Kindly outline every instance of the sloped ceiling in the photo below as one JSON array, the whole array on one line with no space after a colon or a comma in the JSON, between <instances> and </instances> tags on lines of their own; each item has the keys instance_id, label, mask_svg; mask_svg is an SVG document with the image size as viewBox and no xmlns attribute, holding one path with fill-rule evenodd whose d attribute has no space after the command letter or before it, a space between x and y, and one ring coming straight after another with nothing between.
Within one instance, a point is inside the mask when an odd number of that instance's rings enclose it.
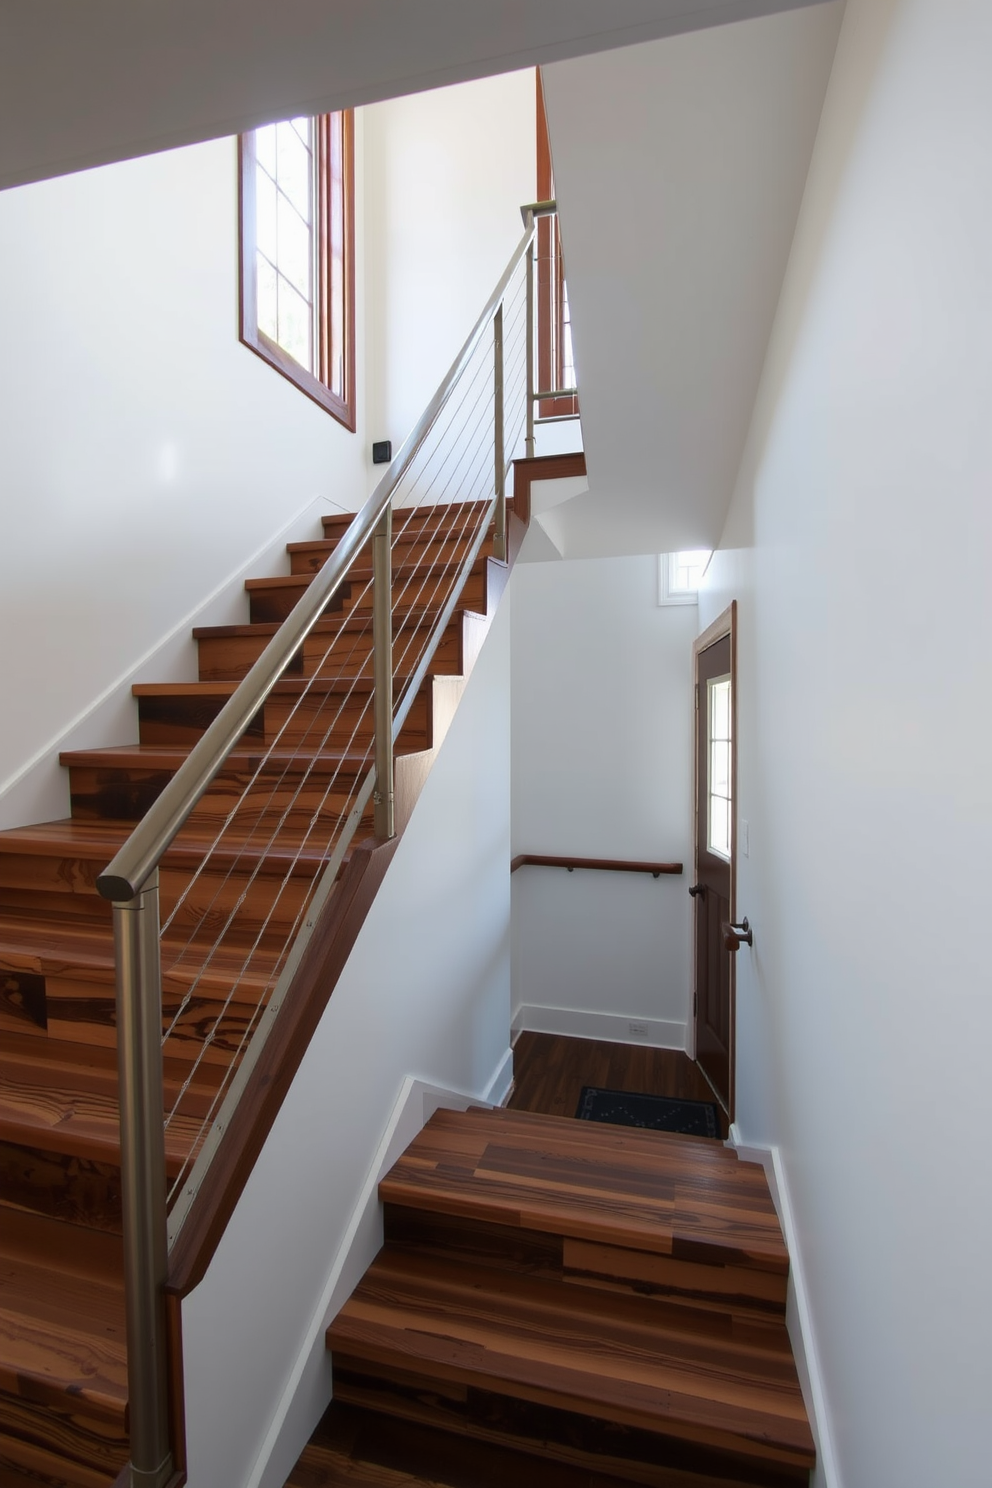
<instances>
[{"instance_id":1,"label":"sloped ceiling","mask_svg":"<svg viewBox=\"0 0 992 1488\"><path fill-rule=\"evenodd\" d=\"M590 490L555 510L556 542L566 558L713 547L720 537L736 476L792 240L844 6L833 0L822 5L556 64L543 70L575 347Z\"/></svg>"},{"instance_id":2,"label":"sloped ceiling","mask_svg":"<svg viewBox=\"0 0 992 1488\"><path fill-rule=\"evenodd\" d=\"M0 187L237 132L272 119L375 101L446 84L812 3L816 0L499 0L192 0L0 0Z\"/></svg>"}]
</instances>

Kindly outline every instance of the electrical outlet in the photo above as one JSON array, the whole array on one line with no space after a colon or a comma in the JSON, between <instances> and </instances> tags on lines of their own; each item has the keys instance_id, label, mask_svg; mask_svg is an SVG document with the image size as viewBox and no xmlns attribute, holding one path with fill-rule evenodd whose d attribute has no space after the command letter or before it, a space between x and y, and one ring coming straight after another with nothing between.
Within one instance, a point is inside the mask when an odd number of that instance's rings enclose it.
<instances>
[{"instance_id":1,"label":"electrical outlet","mask_svg":"<svg viewBox=\"0 0 992 1488\"><path fill-rule=\"evenodd\" d=\"M648 1028L646 1023L633 1021L628 1023L629 1036L633 1038L646 1039L648 1035Z\"/></svg>"}]
</instances>

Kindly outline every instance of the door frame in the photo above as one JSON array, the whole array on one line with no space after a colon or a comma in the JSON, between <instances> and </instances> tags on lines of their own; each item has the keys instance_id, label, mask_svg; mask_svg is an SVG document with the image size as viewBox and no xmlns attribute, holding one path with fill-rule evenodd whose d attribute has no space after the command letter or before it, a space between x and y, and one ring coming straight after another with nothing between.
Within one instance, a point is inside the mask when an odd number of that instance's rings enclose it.
<instances>
[{"instance_id":1,"label":"door frame","mask_svg":"<svg viewBox=\"0 0 992 1488\"><path fill-rule=\"evenodd\" d=\"M699 725L697 683L698 659L701 652L726 636L730 637L731 663L731 794L732 798L730 884L731 922L737 923L738 763L737 650L737 601L733 600L717 619L694 639L692 647L692 790L691 837L693 882L697 881L697 851L699 824L698 731ZM735 1118L736 1074L736 956L731 953L729 979L729 1073L728 1116L731 1123ZM691 976L691 1013L687 1027L687 1055L695 1061L697 1046L697 940L695 922L695 902L693 900Z\"/></svg>"}]
</instances>

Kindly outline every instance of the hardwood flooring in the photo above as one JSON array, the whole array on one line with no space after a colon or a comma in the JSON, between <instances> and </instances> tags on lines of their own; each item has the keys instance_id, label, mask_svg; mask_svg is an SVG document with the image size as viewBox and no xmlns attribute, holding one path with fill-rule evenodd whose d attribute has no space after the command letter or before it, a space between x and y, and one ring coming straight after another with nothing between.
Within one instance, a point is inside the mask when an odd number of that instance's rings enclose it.
<instances>
[{"instance_id":1,"label":"hardwood flooring","mask_svg":"<svg viewBox=\"0 0 992 1488\"><path fill-rule=\"evenodd\" d=\"M514 1047L514 1084L508 1103L508 1109L574 1117L583 1085L716 1103L713 1092L701 1070L683 1052L529 1032L521 1032ZM722 1137L728 1136L727 1117L717 1105Z\"/></svg>"}]
</instances>

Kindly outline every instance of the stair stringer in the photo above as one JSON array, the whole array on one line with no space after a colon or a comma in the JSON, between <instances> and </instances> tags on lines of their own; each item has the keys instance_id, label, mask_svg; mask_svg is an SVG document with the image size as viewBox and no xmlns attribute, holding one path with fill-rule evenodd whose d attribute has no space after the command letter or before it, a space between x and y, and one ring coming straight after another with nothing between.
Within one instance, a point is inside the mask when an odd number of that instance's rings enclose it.
<instances>
[{"instance_id":1,"label":"stair stringer","mask_svg":"<svg viewBox=\"0 0 992 1488\"><path fill-rule=\"evenodd\" d=\"M368 1242L362 1197L403 1082L410 1076L476 1100L494 1093L509 1065L509 604L501 604L405 831L400 839L322 1017L201 1283L182 1301L188 1478L191 1488L278 1482L279 1463L292 1465L330 1392L309 1372L311 1351L323 1352L324 1301L336 1265L345 1263L351 1230ZM304 1407L292 1410L295 1380L306 1381Z\"/></svg>"}]
</instances>

